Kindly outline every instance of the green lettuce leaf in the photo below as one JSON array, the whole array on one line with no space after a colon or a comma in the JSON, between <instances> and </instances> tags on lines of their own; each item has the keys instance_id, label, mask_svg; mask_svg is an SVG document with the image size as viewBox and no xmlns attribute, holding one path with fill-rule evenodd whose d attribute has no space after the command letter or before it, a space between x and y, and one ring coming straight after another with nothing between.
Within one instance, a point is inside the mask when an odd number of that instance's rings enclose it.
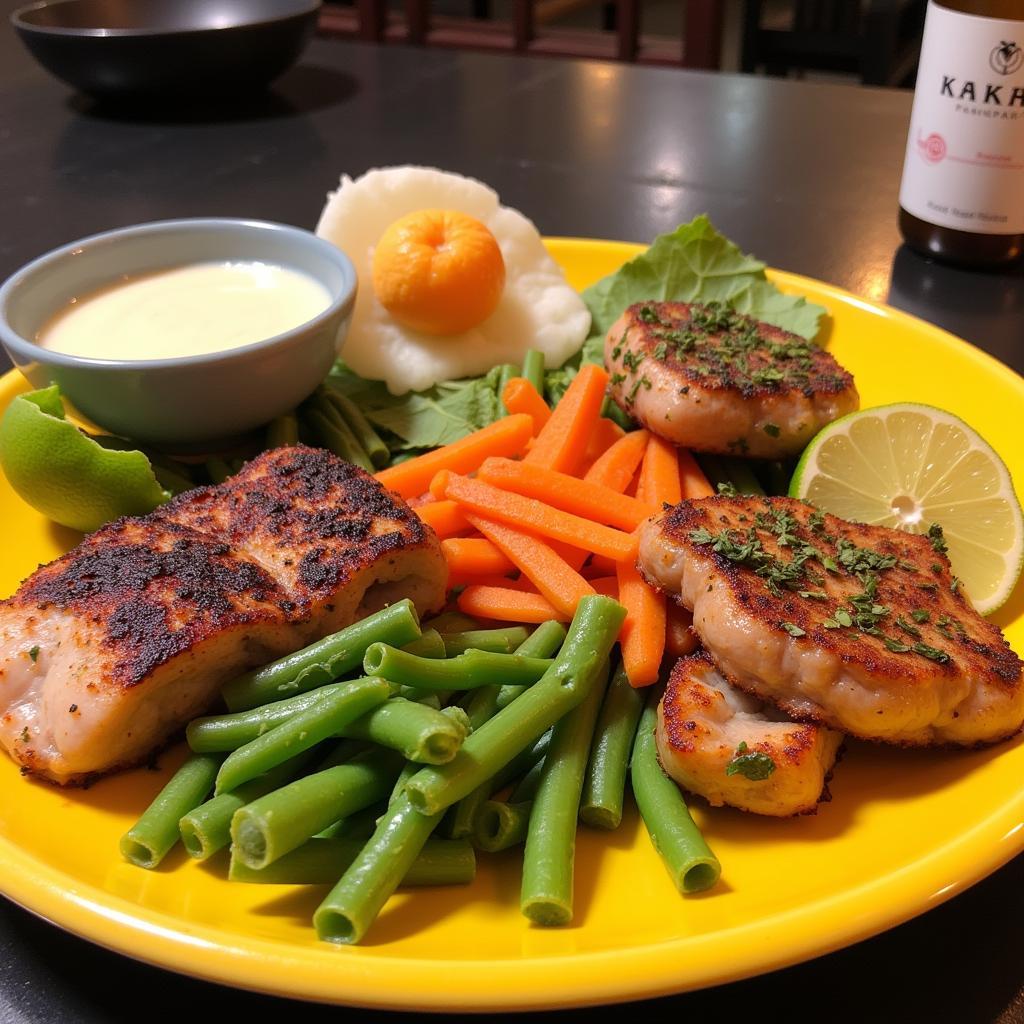
<instances>
[{"instance_id":1,"label":"green lettuce leaf","mask_svg":"<svg viewBox=\"0 0 1024 1024\"><path fill-rule=\"evenodd\" d=\"M380 429L392 452L414 451L448 444L491 423L503 414L498 393L499 368L494 368L482 377L440 383L429 389L397 396L391 394L382 382L364 380L339 361L324 383L356 402L373 425Z\"/></svg>"},{"instance_id":2,"label":"green lettuce leaf","mask_svg":"<svg viewBox=\"0 0 1024 1024\"><path fill-rule=\"evenodd\" d=\"M765 263L743 253L737 246L715 230L707 216L702 215L672 232L659 236L648 249L615 272L583 291L582 295L593 317L592 332L600 339L629 305L640 301L725 302L742 312L810 339L816 336L825 309L800 298L783 294L765 278Z\"/></svg>"}]
</instances>

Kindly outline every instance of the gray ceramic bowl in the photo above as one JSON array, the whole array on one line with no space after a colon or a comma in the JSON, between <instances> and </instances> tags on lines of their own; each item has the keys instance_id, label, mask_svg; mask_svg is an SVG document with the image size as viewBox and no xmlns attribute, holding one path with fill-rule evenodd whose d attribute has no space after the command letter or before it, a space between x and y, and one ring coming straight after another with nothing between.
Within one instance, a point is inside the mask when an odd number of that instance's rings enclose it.
<instances>
[{"instance_id":1,"label":"gray ceramic bowl","mask_svg":"<svg viewBox=\"0 0 1024 1024\"><path fill-rule=\"evenodd\" d=\"M73 0L46 0L15 10L10 20L28 49L47 70L73 86L93 95L122 98L217 98L226 94L241 95L265 85L295 62L313 33L321 0Z\"/></svg>"},{"instance_id":2,"label":"gray ceramic bowl","mask_svg":"<svg viewBox=\"0 0 1024 1024\"><path fill-rule=\"evenodd\" d=\"M60 247L26 265L0 286L0 340L15 365L37 389L55 382L76 408L109 432L157 446L184 449L234 438L295 407L312 392L332 366L350 321L357 287L355 270L347 257L333 245L300 228L266 222L217 218L155 222L98 234ZM245 346L218 353L139 362L96 359L48 351L31 341L48 317L76 296L95 290L122 277L200 261L256 260L283 265L310 275L327 288L332 303L321 315L284 333Z\"/></svg>"}]
</instances>

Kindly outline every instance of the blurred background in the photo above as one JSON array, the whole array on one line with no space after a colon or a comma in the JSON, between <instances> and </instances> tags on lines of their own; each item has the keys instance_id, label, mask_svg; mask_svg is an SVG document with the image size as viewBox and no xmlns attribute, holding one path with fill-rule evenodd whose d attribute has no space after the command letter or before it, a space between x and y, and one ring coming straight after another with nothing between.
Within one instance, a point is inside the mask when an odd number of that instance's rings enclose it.
<instances>
[{"instance_id":1,"label":"blurred background","mask_svg":"<svg viewBox=\"0 0 1024 1024\"><path fill-rule=\"evenodd\" d=\"M567 56L803 78L832 79L872 85L910 87L914 80L926 0L433 0L327 0L319 21L321 34L375 41L486 51L511 51L556 57Z\"/></svg>"}]
</instances>

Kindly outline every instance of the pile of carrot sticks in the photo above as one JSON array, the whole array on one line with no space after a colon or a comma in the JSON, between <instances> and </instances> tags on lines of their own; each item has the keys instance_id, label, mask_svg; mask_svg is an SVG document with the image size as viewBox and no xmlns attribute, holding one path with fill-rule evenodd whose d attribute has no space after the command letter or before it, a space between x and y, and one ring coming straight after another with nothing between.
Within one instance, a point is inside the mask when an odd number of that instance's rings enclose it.
<instances>
[{"instance_id":1,"label":"pile of carrot sticks","mask_svg":"<svg viewBox=\"0 0 1024 1024\"><path fill-rule=\"evenodd\" d=\"M694 648L689 615L644 580L637 568L638 529L646 519L680 500L709 496L715 492L691 454L644 430L626 431L601 414L609 377L599 365L584 365L553 410L528 378L512 377L501 394L508 415L458 441L377 473L378 481L407 500L440 538L449 568L449 588L458 588L458 609L476 618L522 623L571 620L581 596L597 593L616 597L628 610L619 640L630 684L639 687L656 683L664 654L678 656Z\"/></svg>"}]
</instances>

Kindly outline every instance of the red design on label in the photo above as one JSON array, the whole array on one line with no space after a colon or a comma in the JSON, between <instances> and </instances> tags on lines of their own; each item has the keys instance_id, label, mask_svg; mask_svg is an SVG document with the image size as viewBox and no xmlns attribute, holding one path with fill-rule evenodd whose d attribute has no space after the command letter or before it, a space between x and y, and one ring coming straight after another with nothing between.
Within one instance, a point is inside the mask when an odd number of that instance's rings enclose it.
<instances>
[{"instance_id":1,"label":"red design on label","mask_svg":"<svg viewBox=\"0 0 1024 1024\"><path fill-rule=\"evenodd\" d=\"M942 135L934 132L923 139L918 135L916 142L918 151L925 160L932 163L937 163L944 159L947 153L946 143Z\"/></svg>"}]
</instances>

